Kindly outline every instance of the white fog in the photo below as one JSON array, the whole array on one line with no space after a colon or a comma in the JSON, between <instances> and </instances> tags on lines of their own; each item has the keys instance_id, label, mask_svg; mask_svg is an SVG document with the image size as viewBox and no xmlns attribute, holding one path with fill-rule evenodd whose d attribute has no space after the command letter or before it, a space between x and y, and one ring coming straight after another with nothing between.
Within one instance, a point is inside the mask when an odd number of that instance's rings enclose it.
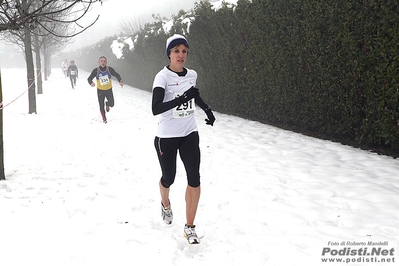
<instances>
[{"instance_id":1,"label":"white fog","mask_svg":"<svg viewBox=\"0 0 399 266\"><path fill-rule=\"evenodd\" d=\"M108 36L120 35L123 23L130 22L140 25L154 21L152 15L159 15L162 17L170 18L181 10L187 11L193 8L198 0L148 0L144 1L138 0L104 0L103 5L96 4L89 12L81 22L82 26L90 25L99 15L98 21L91 27L72 39L70 43L65 46L64 50L77 50L81 48L95 43ZM5 41L0 39L0 67L25 67L25 61L22 52L19 52L17 48L12 49L11 44Z\"/></svg>"}]
</instances>

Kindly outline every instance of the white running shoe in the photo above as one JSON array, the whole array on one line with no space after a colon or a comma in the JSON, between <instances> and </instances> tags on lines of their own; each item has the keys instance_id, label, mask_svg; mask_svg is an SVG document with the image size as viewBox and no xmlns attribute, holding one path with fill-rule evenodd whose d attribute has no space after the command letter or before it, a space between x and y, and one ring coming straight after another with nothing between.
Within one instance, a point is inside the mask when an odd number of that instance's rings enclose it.
<instances>
[{"instance_id":1,"label":"white running shoe","mask_svg":"<svg viewBox=\"0 0 399 266\"><path fill-rule=\"evenodd\" d=\"M196 233L195 229L195 225L188 225L186 224L184 228L184 236L188 241L189 244L199 244L200 242L200 240Z\"/></svg>"},{"instance_id":2,"label":"white running shoe","mask_svg":"<svg viewBox=\"0 0 399 266\"><path fill-rule=\"evenodd\" d=\"M163 221L167 224L171 224L173 220L173 214L170 203L168 207L164 207L164 206L161 202L161 214Z\"/></svg>"}]
</instances>

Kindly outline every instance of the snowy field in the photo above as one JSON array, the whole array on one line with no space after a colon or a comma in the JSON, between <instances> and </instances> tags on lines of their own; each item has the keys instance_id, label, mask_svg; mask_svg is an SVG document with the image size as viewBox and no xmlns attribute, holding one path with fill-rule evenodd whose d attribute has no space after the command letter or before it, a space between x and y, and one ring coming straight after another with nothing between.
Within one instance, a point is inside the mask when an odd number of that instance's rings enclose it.
<instances>
[{"instance_id":1,"label":"snowy field","mask_svg":"<svg viewBox=\"0 0 399 266\"><path fill-rule=\"evenodd\" d=\"M183 236L185 217L184 193L186 181L180 160L176 182L171 189L171 200L175 217L172 226L164 224L160 216L160 198L158 188L160 171L153 143L157 120L151 113L151 94L126 85L122 88L114 83L115 106L108 114L108 124L102 124L98 107L96 89L89 86L86 80L89 73L81 71L76 90L72 90L59 69L53 69L53 76L44 83L44 93L37 96L37 114L28 115L28 93L13 102L26 88L26 73L24 69L1 69L4 104L12 103L3 109L6 181L0 181L0 265L5 266L42 266L207 265L295 266L328 265L398 265L399 211L399 160L327 141L320 140L259 123L215 112L216 120L214 128L204 124L205 115L200 109L196 114L200 132L202 191L196 222L199 234L205 234L200 245L189 246Z\"/></svg>"}]
</instances>

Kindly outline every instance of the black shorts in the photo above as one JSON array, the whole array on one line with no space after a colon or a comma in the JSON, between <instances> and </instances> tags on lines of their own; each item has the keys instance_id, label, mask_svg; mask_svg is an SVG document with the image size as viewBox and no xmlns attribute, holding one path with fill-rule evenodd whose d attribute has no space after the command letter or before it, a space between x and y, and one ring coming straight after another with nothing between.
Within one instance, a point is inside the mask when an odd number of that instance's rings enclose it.
<instances>
[{"instance_id":1,"label":"black shorts","mask_svg":"<svg viewBox=\"0 0 399 266\"><path fill-rule=\"evenodd\" d=\"M174 182L176 174L176 166L177 152L179 151L180 156L185 168L187 176L188 185L192 187L196 187L200 186L200 176L199 172L200 160L199 137L198 132L193 132L186 137L168 138L163 138L155 137L154 144L156 149L162 172L161 183L165 188L169 188Z\"/></svg>"}]
</instances>

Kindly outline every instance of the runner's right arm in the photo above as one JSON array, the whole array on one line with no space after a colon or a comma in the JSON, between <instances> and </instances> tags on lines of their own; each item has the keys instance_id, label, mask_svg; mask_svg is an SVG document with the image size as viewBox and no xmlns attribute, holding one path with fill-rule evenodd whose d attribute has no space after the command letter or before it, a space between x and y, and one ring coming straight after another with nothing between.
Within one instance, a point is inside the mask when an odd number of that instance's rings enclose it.
<instances>
[{"instance_id":1,"label":"runner's right arm","mask_svg":"<svg viewBox=\"0 0 399 266\"><path fill-rule=\"evenodd\" d=\"M179 105L180 105L180 99L176 98L168 102L163 102L164 97L165 93L165 89L161 87L157 87L153 89L152 104L152 109L153 115L157 115L169 110Z\"/></svg>"},{"instance_id":2,"label":"runner's right arm","mask_svg":"<svg viewBox=\"0 0 399 266\"><path fill-rule=\"evenodd\" d=\"M93 70L87 80L89 81L87 82L91 85L93 82L94 77L96 77L97 73L97 68L93 69Z\"/></svg>"}]
</instances>

